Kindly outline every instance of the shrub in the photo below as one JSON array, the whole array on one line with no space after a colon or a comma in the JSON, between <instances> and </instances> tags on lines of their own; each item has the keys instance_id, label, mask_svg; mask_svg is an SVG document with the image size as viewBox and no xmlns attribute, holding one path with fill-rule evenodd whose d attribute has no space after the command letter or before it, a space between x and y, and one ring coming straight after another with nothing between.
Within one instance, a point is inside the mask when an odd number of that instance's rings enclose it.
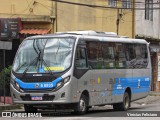
<instances>
[{"instance_id":1,"label":"shrub","mask_svg":"<svg viewBox=\"0 0 160 120\"><path fill-rule=\"evenodd\" d=\"M8 67L3 69L0 73L0 87L2 91L4 87L4 77L5 79L5 85L6 91L6 95L10 95L10 89L9 91L10 85L10 75L12 66L10 66Z\"/></svg>"}]
</instances>

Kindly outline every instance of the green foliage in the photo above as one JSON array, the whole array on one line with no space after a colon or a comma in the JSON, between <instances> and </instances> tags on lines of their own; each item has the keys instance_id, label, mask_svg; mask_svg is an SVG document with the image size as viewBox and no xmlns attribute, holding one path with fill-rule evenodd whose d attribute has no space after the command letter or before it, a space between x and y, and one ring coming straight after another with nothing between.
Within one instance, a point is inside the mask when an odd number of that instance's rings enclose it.
<instances>
[{"instance_id":1,"label":"green foliage","mask_svg":"<svg viewBox=\"0 0 160 120\"><path fill-rule=\"evenodd\" d=\"M10 75L12 66L10 66L8 67L3 69L0 73L0 88L3 88L4 86L4 78L5 80L5 88L8 89L10 88Z\"/></svg>"}]
</instances>

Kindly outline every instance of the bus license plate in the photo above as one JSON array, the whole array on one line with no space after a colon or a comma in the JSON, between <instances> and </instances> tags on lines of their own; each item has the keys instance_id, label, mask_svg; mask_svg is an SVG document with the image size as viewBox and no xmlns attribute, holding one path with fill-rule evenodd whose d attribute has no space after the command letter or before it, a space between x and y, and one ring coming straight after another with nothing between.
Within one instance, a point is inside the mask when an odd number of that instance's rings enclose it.
<instances>
[{"instance_id":1,"label":"bus license plate","mask_svg":"<svg viewBox=\"0 0 160 120\"><path fill-rule=\"evenodd\" d=\"M42 96L33 96L32 95L31 100L36 100L34 101L38 100L42 100Z\"/></svg>"}]
</instances>

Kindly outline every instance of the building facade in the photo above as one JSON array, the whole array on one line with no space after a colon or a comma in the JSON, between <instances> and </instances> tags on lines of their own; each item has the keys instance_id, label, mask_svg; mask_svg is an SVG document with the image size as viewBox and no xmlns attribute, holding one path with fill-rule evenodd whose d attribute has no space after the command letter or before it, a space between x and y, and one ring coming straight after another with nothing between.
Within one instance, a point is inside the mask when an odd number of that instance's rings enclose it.
<instances>
[{"instance_id":1,"label":"building facade","mask_svg":"<svg viewBox=\"0 0 160 120\"><path fill-rule=\"evenodd\" d=\"M87 30L104 31L108 31L115 32L122 36L125 36L134 37L134 24L131 23L134 23L134 13L132 9L131 0L127 0L130 2L128 2L121 0L113 1L115 0L75 0L72 2L76 3L80 3L82 5L75 5L67 3L57 2L57 31L64 31L83 30ZM84 4L87 5L92 5L90 6L84 6Z\"/></svg>"},{"instance_id":2,"label":"building facade","mask_svg":"<svg viewBox=\"0 0 160 120\"><path fill-rule=\"evenodd\" d=\"M6 50L5 55L0 47L0 71L3 67L2 62L4 61L3 57L5 56L7 66L8 65L12 65L13 59L16 52L20 43L24 38L32 35L45 34L63 31L87 30L104 31L115 32L121 36L125 36L134 37L134 11L131 9L133 4L132 0L121 0L116 1L110 0L80 0L68 1L69 3L58 2L54 0L5 0L2 5L0 3L0 7L1 33L0 40L3 41L10 41L12 44L12 50ZM5 29L4 29L8 24L4 22L12 19L17 19L21 20L16 24L22 24L17 28L18 32L18 37L15 38L11 37L7 37L4 40L2 36ZM12 29L11 31L8 26L8 31L13 32ZM2 42L1 42L1 46L3 47ZM78 4L72 4L73 2Z\"/></svg>"},{"instance_id":3,"label":"building facade","mask_svg":"<svg viewBox=\"0 0 160 120\"><path fill-rule=\"evenodd\" d=\"M150 44L151 57L152 63L152 75L151 90L158 91L160 91L160 63L160 26L160 0L136 0L135 3L136 8L136 12L135 17L136 15L135 24L135 34L136 38L142 38L147 40Z\"/></svg>"},{"instance_id":4,"label":"building facade","mask_svg":"<svg viewBox=\"0 0 160 120\"><path fill-rule=\"evenodd\" d=\"M14 57L19 45L23 39L27 37L32 35L45 34L54 32L53 26L54 22L54 18L53 9L54 3L48 0L36 0L38 1L32 0L6 0L0 4L0 39L1 43L0 48L0 72L4 67L5 66L6 67L12 64ZM11 47L7 46L8 42L13 46ZM6 46L6 47L5 48L2 46ZM2 49L6 49L5 51Z\"/></svg>"}]
</instances>

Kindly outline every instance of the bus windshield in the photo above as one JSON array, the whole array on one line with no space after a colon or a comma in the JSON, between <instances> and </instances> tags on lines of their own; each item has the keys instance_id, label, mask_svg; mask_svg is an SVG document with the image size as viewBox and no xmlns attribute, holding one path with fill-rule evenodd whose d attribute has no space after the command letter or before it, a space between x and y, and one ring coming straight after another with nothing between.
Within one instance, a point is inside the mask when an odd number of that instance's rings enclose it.
<instances>
[{"instance_id":1,"label":"bus windshield","mask_svg":"<svg viewBox=\"0 0 160 120\"><path fill-rule=\"evenodd\" d=\"M42 38L30 39L24 40L19 49L15 57L15 59L13 65L13 71L16 73L40 73L57 72L61 72L67 69L71 66L72 61L71 60L73 51L74 41L75 41L74 38L64 37L62 38L48 38L50 39Z\"/></svg>"}]
</instances>

